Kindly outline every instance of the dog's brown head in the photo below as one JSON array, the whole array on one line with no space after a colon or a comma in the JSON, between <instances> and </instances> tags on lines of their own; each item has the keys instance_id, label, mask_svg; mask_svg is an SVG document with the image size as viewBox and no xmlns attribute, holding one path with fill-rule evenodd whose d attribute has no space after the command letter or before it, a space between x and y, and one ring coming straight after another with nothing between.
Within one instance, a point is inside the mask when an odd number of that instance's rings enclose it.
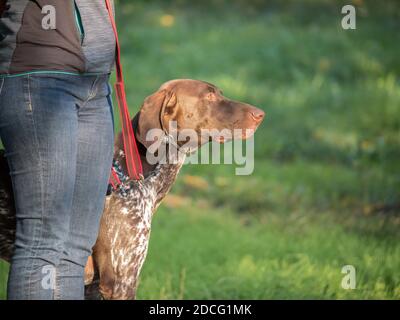
<instances>
[{"instance_id":1,"label":"dog's brown head","mask_svg":"<svg viewBox=\"0 0 400 320\"><path fill-rule=\"evenodd\" d=\"M215 86L209 83L201 81L186 79L179 79L167 82L160 87L158 91L146 98L141 108L137 125L136 134L137 138L145 147L149 147L154 141L148 139L147 134L152 129L160 129L169 134L173 134L175 129L178 133L184 130L190 130L197 135L197 147L213 139L223 142L231 139L218 135L216 139L214 136L210 136L209 132L216 131L223 132L230 131L232 139L245 139L251 136L251 132L245 130L250 129L254 132L263 120L265 113L261 110L248 104L231 100L223 96L222 91ZM180 145L186 141L176 141Z\"/></svg>"}]
</instances>

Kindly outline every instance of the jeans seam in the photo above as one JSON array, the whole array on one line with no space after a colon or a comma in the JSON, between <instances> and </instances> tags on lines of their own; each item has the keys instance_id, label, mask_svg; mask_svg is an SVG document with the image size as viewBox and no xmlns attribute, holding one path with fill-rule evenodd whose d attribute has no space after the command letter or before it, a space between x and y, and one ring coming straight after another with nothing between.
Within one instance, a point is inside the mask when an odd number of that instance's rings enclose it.
<instances>
[{"instance_id":1,"label":"jeans seam","mask_svg":"<svg viewBox=\"0 0 400 320\"><path fill-rule=\"evenodd\" d=\"M59 285L60 280L57 273L57 268L55 268L54 271L55 272L54 277L54 288L52 288L53 290L53 299L56 300L61 300L60 287L60 283Z\"/></svg>"},{"instance_id":2,"label":"jeans seam","mask_svg":"<svg viewBox=\"0 0 400 320\"><path fill-rule=\"evenodd\" d=\"M34 146L37 151L38 155L40 169L39 180L41 192L40 191L41 197L40 201L41 203L41 223L43 222L44 212L44 195L43 180L44 182L43 175L43 163L39 145L37 133L36 126L34 118L32 103L30 76L28 74L27 78L27 82L28 104L29 104L31 113L29 115L30 120L32 124L33 136L35 146ZM43 226L41 226L39 232L39 237L36 238L33 248L39 247L43 233ZM31 263L29 267L30 272L33 270L34 262L37 255L38 254L33 254L33 259L31 259ZM29 292L31 292L31 285L32 283L29 272ZM37 235L37 230L35 230L33 236ZM38 250L33 250L34 253Z\"/></svg>"},{"instance_id":3,"label":"jeans seam","mask_svg":"<svg viewBox=\"0 0 400 320\"><path fill-rule=\"evenodd\" d=\"M4 78L2 79L0 79L1 83L0 88L0 95L1 95L5 80Z\"/></svg>"},{"instance_id":4,"label":"jeans seam","mask_svg":"<svg viewBox=\"0 0 400 320\"><path fill-rule=\"evenodd\" d=\"M32 104L31 92L30 85L30 75L28 75L27 78L27 82L28 98L28 108L31 113L33 111Z\"/></svg>"},{"instance_id":5,"label":"jeans seam","mask_svg":"<svg viewBox=\"0 0 400 320\"><path fill-rule=\"evenodd\" d=\"M90 90L86 100L84 100L82 106L80 107L83 107L91 100L95 97L96 97L97 91L97 84L99 80L99 76L96 76L95 80L93 82Z\"/></svg>"},{"instance_id":6,"label":"jeans seam","mask_svg":"<svg viewBox=\"0 0 400 320\"><path fill-rule=\"evenodd\" d=\"M5 80L4 78L0 78L0 97L1 97L5 81ZM2 109L4 108L0 108L0 110Z\"/></svg>"},{"instance_id":7,"label":"jeans seam","mask_svg":"<svg viewBox=\"0 0 400 320\"><path fill-rule=\"evenodd\" d=\"M108 88L108 94L106 98L109 105L111 116L113 128L113 136L115 133L115 124L114 111L114 107L112 101L112 90L110 85L109 83L107 84Z\"/></svg>"}]
</instances>

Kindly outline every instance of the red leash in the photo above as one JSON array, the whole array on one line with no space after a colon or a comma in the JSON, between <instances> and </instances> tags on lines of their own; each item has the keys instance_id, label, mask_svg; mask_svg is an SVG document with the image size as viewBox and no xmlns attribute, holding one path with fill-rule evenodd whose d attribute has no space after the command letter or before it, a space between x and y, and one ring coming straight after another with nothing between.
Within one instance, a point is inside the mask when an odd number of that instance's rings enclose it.
<instances>
[{"instance_id":1,"label":"red leash","mask_svg":"<svg viewBox=\"0 0 400 320\"><path fill-rule=\"evenodd\" d=\"M130 119L128 106L126 98L125 86L122 69L121 58L121 53L116 25L110 0L105 0L115 37L116 41L116 71L117 81L115 85L116 95L119 107L123 141L126 161L126 165L128 172L128 176L132 179L140 180L143 175L142 165ZM113 186L120 183L119 178L116 182L114 171L113 170L110 178L110 182Z\"/></svg>"}]
</instances>

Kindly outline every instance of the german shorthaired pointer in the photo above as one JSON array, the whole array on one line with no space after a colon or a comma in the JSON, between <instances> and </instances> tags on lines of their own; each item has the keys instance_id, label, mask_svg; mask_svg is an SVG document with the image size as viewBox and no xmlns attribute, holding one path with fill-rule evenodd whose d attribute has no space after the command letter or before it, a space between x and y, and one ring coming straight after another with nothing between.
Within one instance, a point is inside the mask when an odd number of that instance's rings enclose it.
<instances>
[{"instance_id":1,"label":"german shorthaired pointer","mask_svg":"<svg viewBox=\"0 0 400 320\"><path fill-rule=\"evenodd\" d=\"M185 154L196 149L214 137L205 135L206 130L228 130L233 133L240 129L249 129L256 130L264 116L264 112L256 107L227 99L216 86L202 81L184 79L170 81L161 86L159 90L145 100L139 112L132 121L143 164L144 176L143 180L137 181L129 180L126 175L123 147L121 134L116 135L114 161L113 165L122 183L116 190L110 189L106 197L97 241L85 269L86 299L135 299L139 275L147 253L152 218L157 208L172 186L185 159ZM12 255L15 232L15 211L12 188L7 162L2 153L0 159L0 258L10 261ZM195 145L185 148L185 142L174 141L170 138L160 141L166 151L163 158L168 161L151 164L147 161L146 155L154 142L147 139L149 131L155 128L161 130L171 137L174 130L178 133L185 129L194 130L198 138ZM234 139L247 139L248 134L238 136L233 135ZM171 120L176 124L175 129L167 129ZM152 153L157 154L161 148ZM167 152L173 149L178 152ZM219 138L219 142L227 141Z\"/></svg>"}]
</instances>

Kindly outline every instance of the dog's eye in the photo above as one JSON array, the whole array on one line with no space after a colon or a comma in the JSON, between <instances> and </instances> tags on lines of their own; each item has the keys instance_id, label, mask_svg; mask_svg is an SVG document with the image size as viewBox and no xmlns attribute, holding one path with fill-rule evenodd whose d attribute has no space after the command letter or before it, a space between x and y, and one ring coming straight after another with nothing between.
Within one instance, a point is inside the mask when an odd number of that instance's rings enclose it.
<instances>
[{"instance_id":1,"label":"dog's eye","mask_svg":"<svg viewBox=\"0 0 400 320\"><path fill-rule=\"evenodd\" d=\"M210 92L206 95L206 99L210 101L216 101L217 99L217 98L214 92Z\"/></svg>"}]
</instances>

